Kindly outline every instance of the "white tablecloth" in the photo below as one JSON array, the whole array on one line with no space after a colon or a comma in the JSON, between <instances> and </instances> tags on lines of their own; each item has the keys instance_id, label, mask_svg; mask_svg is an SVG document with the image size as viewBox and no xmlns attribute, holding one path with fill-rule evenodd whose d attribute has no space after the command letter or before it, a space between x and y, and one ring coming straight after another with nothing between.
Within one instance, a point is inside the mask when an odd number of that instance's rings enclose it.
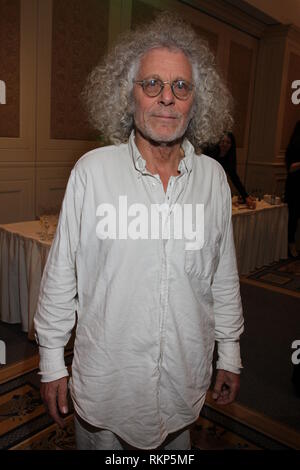
<instances>
[{"instance_id":1,"label":"white tablecloth","mask_svg":"<svg viewBox=\"0 0 300 470\"><path fill-rule=\"evenodd\" d=\"M287 233L288 223L288 210L286 204L274 205L270 205L263 201L257 201L257 206L256 210L250 210L240 206L237 210L234 205L232 219L239 275L245 275L256 269L274 262L288 257L288 237Z\"/></svg>"},{"instance_id":2,"label":"white tablecloth","mask_svg":"<svg viewBox=\"0 0 300 470\"><path fill-rule=\"evenodd\" d=\"M20 223L0 225L0 320L10 323L22 323L22 329L28 332L29 339L33 339L33 318L36 308L42 274L52 241L41 241L39 233L41 229L39 221L29 221ZM254 212L241 207L237 210L233 205L233 214L232 218L239 274L247 274L254 269L271 263L282 258L287 258L287 226L288 214L286 205L271 206L263 202L258 202L257 208Z\"/></svg>"},{"instance_id":3,"label":"white tablecloth","mask_svg":"<svg viewBox=\"0 0 300 470\"><path fill-rule=\"evenodd\" d=\"M0 319L5 322L12 323L21 323L23 331L27 332L30 339L34 339L33 324L33 318L36 308L41 278L51 244L51 241L41 241L39 234L41 229L39 221L30 221L28 222L0 225Z\"/></svg>"}]
</instances>

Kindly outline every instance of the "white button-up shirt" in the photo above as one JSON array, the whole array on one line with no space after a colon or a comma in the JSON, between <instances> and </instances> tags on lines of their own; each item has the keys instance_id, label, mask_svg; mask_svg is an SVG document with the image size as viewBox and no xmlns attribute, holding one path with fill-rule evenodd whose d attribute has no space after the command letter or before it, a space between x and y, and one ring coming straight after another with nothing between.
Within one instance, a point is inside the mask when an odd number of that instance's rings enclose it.
<instances>
[{"instance_id":1,"label":"white button-up shirt","mask_svg":"<svg viewBox=\"0 0 300 470\"><path fill-rule=\"evenodd\" d=\"M128 143L96 149L83 156L76 164L71 173L63 202L56 234L44 270L35 322L36 337L40 347L40 368L43 382L67 376L63 355L64 347L69 340L77 311L77 326L70 389L76 411L85 420L95 426L111 430L131 445L145 449L158 447L169 434L195 421L202 407L211 379L214 344L218 343L218 368L240 373L239 337L244 328L231 220L231 196L225 173L219 164L205 155L196 155L193 147L186 139L183 143L184 156L178 167L180 174L170 178L166 192L159 177L147 171L145 161L136 146L133 132ZM203 207L201 220L202 234L194 245L183 230L181 237L165 229L178 207ZM157 209L165 215L161 233L151 230L151 218Z\"/></svg>"}]
</instances>

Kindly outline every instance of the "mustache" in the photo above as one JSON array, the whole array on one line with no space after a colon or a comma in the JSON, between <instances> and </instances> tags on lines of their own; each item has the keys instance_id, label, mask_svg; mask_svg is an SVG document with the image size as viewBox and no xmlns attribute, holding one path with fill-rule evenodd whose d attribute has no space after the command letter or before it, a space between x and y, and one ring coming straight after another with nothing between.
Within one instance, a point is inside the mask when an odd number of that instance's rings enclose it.
<instances>
[{"instance_id":1,"label":"mustache","mask_svg":"<svg viewBox=\"0 0 300 470\"><path fill-rule=\"evenodd\" d=\"M151 112L147 115L151 117L156 117L169 118L176 119L181 118L182 115L180 113L168 112L162 112L156 111L158 112Z\"/></svg>"}]
</instances>

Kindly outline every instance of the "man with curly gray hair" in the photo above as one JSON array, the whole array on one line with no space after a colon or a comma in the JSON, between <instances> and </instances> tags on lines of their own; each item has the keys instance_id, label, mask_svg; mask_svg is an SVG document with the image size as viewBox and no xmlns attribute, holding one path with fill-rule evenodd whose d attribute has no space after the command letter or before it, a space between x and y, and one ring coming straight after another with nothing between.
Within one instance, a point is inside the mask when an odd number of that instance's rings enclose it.
<instances>
[{"instance_id":1,"label":"man with curly gray hair","mask_svg":"<svg viewBox=\"0 0 300 470\"><path fill-rule=\"evenodd\" d=\"M52 417L61 426L65 425L61 414L67 412L67 371L64 361L64 347L69 340L77 311L77 322L72 373L69 385L75 409L75 429L78 449L191 449L190 427L198 418L211 382L214 345L218 344L217 373L212 396L218 404L231 403L237 396L241 366L239 338L244 329L231 221L231 195L224 171L218 163L200 152L203 146L217 141L231 125L230 96L216 69L213 57L206 45L187 24L167 13L162 13L153 23L127 34L91 74L85 92L93 122L112 145L95 149L81 158L72 170L64 198L57 230L44 271L35 321L35 328L40 354L41 393Z\"/></svg>"}]
</instances>

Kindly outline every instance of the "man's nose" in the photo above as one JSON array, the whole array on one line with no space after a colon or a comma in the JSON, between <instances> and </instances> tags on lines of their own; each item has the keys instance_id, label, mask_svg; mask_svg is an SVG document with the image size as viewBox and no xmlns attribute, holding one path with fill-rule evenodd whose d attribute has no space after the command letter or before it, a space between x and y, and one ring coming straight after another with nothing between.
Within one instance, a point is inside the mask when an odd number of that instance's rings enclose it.
<instances>
[{"instance_id":1,"label":"man's nose","mask_svg":"<svg viewBox=\"0 0 300 470\"><path fill-rule=\"evenodd\" d=\"M166 105L168 105L174 103L175 99L174 95L172 91L171 84L169 83L165 83L163 88L160 94L160 102Z\"/></svg>"}]
</instances>

